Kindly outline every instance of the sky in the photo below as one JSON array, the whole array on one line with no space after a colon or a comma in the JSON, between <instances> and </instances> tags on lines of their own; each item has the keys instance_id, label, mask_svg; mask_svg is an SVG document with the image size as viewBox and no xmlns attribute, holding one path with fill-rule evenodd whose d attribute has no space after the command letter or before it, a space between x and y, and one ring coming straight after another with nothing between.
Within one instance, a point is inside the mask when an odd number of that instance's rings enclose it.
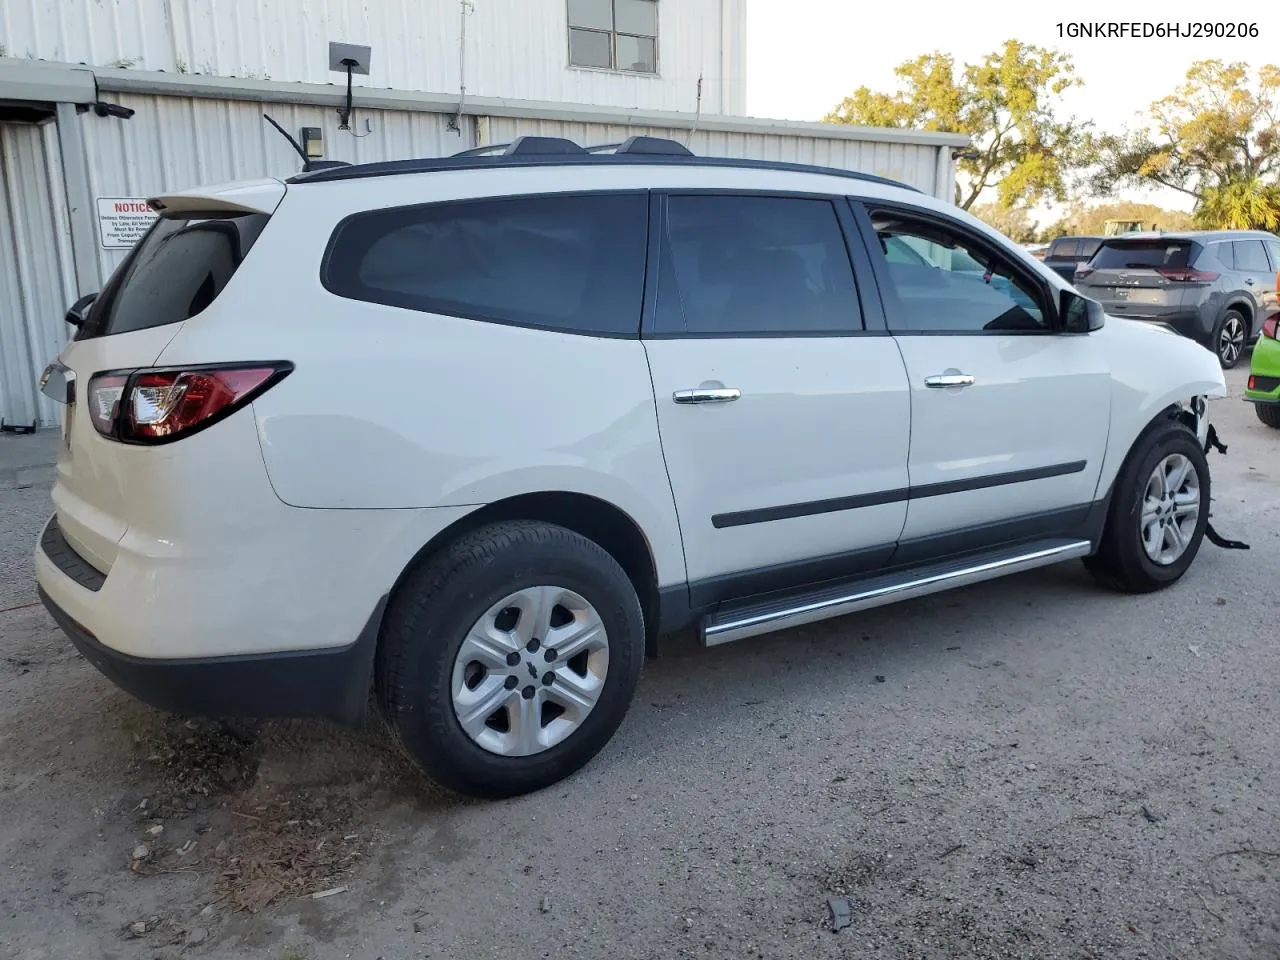
<instances>
[{"instance_id":1,"label":"sky","mask_svg":"<svg viewBox=\"0 0 1280 960\"><path fill-rule=\"evenodd\" d=\"M1011 38L1069 53L1085 85L1067 94L1067 110L1112 131L1123 127L1154 101L1176 90L1192 61L1212 58L1244 62L1255 68L1267 63L1280 63L1280 6L1259 0L1223 5L1172 0L1159 4L1048 4L994 0L965 4L935 0L903 0L888 7L851 0L748 0L747 107L751 115L797 120L818 120L859 85L887 91L896 88L895 65L936 50L954 55L958 63L976 62ZM1070 38L1065 23L1093 15L1092 19L1166 23L1231 22L1257 25L1258 38ZM1187 210L1191 199L1177 193L1128 190L1116 199L1147 201ZM1044 219L1060 212L1047 207L1036 212ZM894 15L875 18L875 10L894 11Z\"/></svg>"}]
</instances>

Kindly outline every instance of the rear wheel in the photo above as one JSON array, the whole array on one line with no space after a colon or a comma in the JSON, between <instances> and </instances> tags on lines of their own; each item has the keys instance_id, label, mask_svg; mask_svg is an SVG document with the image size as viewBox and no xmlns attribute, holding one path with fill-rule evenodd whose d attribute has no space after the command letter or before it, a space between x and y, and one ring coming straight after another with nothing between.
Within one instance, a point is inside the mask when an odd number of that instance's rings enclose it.
<instances>
[{"instance_id":1,"label":"rear wheel","mask_svg":"<svg viewBox=\"0 0 1280 960\"><path fill-rule=\"evenodd\" d=\"M584 766L609 740L621 722L635 690L644 656L644 620L634 587L614 558L593 541L553 524L515 520L479 529L451 545L406 578L391 605L379 654L378 693L393 730L409 754L430 777L457 792L486 797L514 796L547 787Z\"/></svg>"},{"instance_id":2,"label":"rear wheel","mask_svg":"<svg viewBox=\"0 0 1280 960\"><path fill-rule=\"evenodd\" d=\"M1248 336L1248 321L1239 310L1232 308L1227 311L1218 323L1214 334L1213 347L1223 369L1231 369L1237 365L1244 351Z\"/></svg>"},{"instance_id":3,"label":"rear wheel","mask_svg":"<svg viewBox=\"0 0 1280 960\"><path fill-rule=\"evenodd\" d=\"M1208 520L1210 496L1210 478L1205 456L1194 434L1178 421L1162 421L1143 434L1117 478L1107 521L1098 552L1084 563L1100 583L1131 593L1147 593L1167 587L1182 577L1198 553Z\"/></svg>"},{"instance_id":4,"label":"rear wheel","mask_svg":"<svg viewBox=\"0 0 1280 960\"><path fill-rule=\"evenodd\" d=\"M1254 403L1255 411L1259 419L1267 426L1273 428L1280 429L1280 403Z\"/></svg>"}]
</instances>

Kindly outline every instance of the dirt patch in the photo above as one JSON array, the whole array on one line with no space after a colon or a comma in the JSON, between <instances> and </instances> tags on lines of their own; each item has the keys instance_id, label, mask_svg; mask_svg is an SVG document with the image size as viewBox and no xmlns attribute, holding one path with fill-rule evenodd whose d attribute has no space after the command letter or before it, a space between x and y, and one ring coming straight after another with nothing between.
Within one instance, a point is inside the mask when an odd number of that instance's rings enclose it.
<instances>
[{"instance_id":1,"label":"dirt patch","mask_svg":"<svg viewBox=\"0 0 1280 960\"><path fill-rule=\"evenodd\" d=\"M139 826L139 838L130 855L131 869L140 874L193 873L209 879L218 911L255 913L283 901L332 894L382 839L365 815L412 792L419 778L378 730L347 734L319 724L218 722L148 715L144 728L133 732L135 778L153 785L128 813Z\"/></svg>"},{"instance_id":2,"label":"dirt patch","mask_svg":"<svg viewBox=\"0 0 1280 960\"><path fill-rule=\"evenodd\" d=\"M213 860L218 870L215 886L219 901L230 908L254 913L278 901L304 896L318 896L341 886L340 879L355 867L365 854L371 839L369 833L351 832L354 806L350 791L340 787L320 790L284 791L272 785L261 785L251 789L231 812L235 829L214 848Z\"/></svg>"}]
</instances>

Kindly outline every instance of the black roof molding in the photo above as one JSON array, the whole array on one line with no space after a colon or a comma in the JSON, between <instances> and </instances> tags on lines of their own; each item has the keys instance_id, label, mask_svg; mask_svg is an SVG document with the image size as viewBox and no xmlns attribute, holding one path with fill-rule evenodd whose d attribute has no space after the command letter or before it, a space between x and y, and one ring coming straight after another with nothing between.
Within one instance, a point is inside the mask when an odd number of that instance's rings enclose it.
<instances>
[{"instance_id":1,"label":"black roof molding","mask_svg":"<svg viewBox=\"0 0 1280 960\"><path fill-rule=\"evenodd\" d=\"M590 153L577 146L579 153L528 153L493 155L459 155L448 157L375 162L298 174L285 181L291 184L307 184L426 173L480 169L555 166L653 165L773 170L824 175L891 186L922 194L919 188L884 177L842 169L797 163L721 157L688 156L659 153Z\"/></svg>"}]
</instances>

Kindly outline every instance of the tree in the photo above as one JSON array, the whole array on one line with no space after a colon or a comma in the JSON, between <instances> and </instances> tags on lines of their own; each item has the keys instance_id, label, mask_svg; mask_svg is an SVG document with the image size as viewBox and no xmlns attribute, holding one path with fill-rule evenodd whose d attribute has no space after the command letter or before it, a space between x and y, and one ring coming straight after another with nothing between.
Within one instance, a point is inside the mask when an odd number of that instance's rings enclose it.
<instances>
[{"instance_id":1,"label":"tree","mask_svg":"<svg viewBox=\"0 0 1280 960\"><path fill-rule=\"evenodd\" d=\"M1118 202L1087 207L1076 205L1069 209L1063 217L1045 229L1044 238L1051 240L1059 236L1074 235L1097 236L1103 235L1106 221L1110 219L1139 220L1167 231L1191 229L1194 224L1192 215L1183 211L1167 209L1150 203Z\"/></svg>"},{"instance_id":2,"label":"tree","mask_svg":"<svg viewBox=\"0 0 1280 960\"><path fill-rule=\"evenodd\" d=\"M1020 206L1004 208L997 203L977 204L969 211L974 215L996 230L1018 243L1032 243L1038 238L1038 223L1032 220L1028 209Z\"/></svg>"},{"instance_id":3,"label":"tree","mask_svg":"<svg viewBox=\"0 0 1280 960\"><path fill-rule=\"evenodd\" d=\"M1280 68L1273 65L1262 66L1253 77L1247 64L1208 60L1191 64L1184 84L1171 95L1151 105L1147 125L1136 130L1095 138L1099 166L1092 179L1092 190L1106 195L1123 186L1157 186L1176 190L1196 200L1196 219L1202 226L1274 228L1280 224L1280 193L1276 186L1280 171L1280 109Z\"/></svg>"},{"instance_id":4,"label":"tree","mask_svg":"<svg viewBox=\"0 0 1280 960\"><path fill-rule=\"evenodd\" d=\"M923 55L895 68L902 89L887 94L860 87L824 119L828 122L877 127L911 128L967 134L973 149L959 156L957 168L966 185L956 202L968 210L988 188L996 190L998 206L1007 209L1017 204L1032 205L1044 199L1065 200L1069 174L1085 161L1080 149L1088 143L1086 123L1060 119L1062 92L1079 84L1070 56L1009 39L1000 51L987 55L981 63L965 65L958 73L953 57L939 52Z\"/></svg>"}]
</instances>

